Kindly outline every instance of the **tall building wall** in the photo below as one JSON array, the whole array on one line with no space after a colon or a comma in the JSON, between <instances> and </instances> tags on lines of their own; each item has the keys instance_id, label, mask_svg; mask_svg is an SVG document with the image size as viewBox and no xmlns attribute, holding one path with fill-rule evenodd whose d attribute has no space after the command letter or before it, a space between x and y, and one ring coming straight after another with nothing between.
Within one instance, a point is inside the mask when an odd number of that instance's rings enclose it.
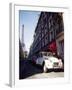
<instances>
[{"instance_id":1,"label":"tall building wall","mask_svg":"<svg viewBox=\"0 0 72 90\"><path fill-rule=\"evenodd\" d=\"M58 34L59 34L64 31L63 26L63 24L62 13L47 12L41 12L40 17L38 21L37 26L35 30L34 39L31 49L30 54L31 52L32 57L33 55L37 55L40 51L49 51L57 53L57 46L56 45L57 41L56 41ZM53 50L54 49L56 50Z\"/></svg>"}]
</instances>

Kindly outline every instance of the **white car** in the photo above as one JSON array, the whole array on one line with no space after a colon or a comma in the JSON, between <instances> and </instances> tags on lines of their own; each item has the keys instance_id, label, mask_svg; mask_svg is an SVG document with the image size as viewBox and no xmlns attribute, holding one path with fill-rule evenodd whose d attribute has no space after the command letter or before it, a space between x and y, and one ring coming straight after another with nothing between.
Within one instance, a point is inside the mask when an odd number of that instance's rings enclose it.
<instances>
[{"instance_id":1,"label":"white car","mask_svg":"<svg viewBox=\"0 0 72 90\"><path fill-rule=\"evenodd\" d=\"M36 61L36 64L43 66L43 71L46 72L47 72L48 69L59 69L63 68L63 64L61 59L55 58L57 57L52 56L52 53L51 55L47 55L50 53L44 52L39 53L42 54L40 58L39 56Z\"/></svg>"}]
</instances>

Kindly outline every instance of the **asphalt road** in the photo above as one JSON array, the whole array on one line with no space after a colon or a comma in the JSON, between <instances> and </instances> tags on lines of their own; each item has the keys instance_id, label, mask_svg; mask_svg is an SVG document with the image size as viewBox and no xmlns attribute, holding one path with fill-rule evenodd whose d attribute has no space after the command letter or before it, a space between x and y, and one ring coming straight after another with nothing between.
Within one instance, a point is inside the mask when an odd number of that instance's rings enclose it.
<instances>
[{"instance_id":1,"label":"asphalt road","mask_svg":"<svg viewBox=\"0 0 72 90\"><path fill-rule=\"evenodd\" d=\"M41 67L35 65L28 60L20 60L19 65L19 79L22 79L20 80L24 79L28 79L31 78L29 79L35 78L33 79L38 78L50 78L59 77L63 77L64 76L64 72L63 71L59 71L55 70L57 71L52 71L52 70L47 73L43 73L43 71Z\"/></svg>"}]
</instances>

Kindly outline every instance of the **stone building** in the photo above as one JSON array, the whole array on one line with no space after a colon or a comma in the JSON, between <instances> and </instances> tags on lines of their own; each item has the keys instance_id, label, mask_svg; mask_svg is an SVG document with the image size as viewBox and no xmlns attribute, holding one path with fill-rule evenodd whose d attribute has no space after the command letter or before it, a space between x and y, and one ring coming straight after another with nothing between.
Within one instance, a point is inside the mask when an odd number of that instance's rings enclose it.
<instances>
[{"instance_id":1,"label":"stone building","mask_svg":"<svg viewBox=\"0 0 72 90\"><path fill-rule=\"evenodd\" d=\"M41 12L37 25L34 33L34 40L30 48L29 57L36 56L38 56L39 52L42 51L48 51L53 52L57 54L59 53L61 56L61 53L63 58L64 54L64 33L63 18L62 14L63 16L63 14L59 12L60 13L56 12Z\"/></svg>"}]
</instances>

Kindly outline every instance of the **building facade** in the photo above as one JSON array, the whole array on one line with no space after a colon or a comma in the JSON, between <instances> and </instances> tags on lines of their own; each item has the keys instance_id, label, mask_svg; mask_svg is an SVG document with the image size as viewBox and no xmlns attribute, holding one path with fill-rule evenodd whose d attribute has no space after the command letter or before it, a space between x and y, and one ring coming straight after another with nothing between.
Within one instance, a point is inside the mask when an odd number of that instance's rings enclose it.
<instances>
[{"instance_id":1,"label":"building facade","mask_svg":"<svg viewBox=\"0 0 72 90\"><path fill-rule=\"evenodd\" d=\"M29 57L36 56L38 56L39 52L42 51L48 51L53 52L57 54L57 53L64 54L64 29L63 22L62 13L50 12L41 12L37 25L34 33L34 39L32 44L30 48ZM62 52L61 50L62 47Z\"/></svg>"}]
</instances>

